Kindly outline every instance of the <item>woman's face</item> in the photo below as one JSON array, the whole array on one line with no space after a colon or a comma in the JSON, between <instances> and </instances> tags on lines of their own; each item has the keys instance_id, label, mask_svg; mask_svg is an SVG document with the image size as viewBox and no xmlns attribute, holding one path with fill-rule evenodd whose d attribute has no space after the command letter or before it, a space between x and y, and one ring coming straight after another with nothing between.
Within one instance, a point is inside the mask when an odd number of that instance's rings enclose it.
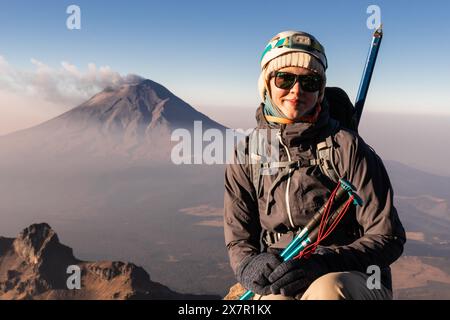
<instances>
[{"instance_id":1,"label":"woman's face","mask_svg":"<svg viewBox=\"0 0 450 320\"><path fill-rule=\"evenodd\" d=\"M312 112L318 101L319 91L313 92L305 92L301 87L298 80L291 89L280 89L275 84L275 79L273 76L270 80L270 92L272 100L289 119L294 120L301 120L302 117ZM277 71L281 72L289 72L297 75L302 74L300 75L314 74L311 70L299 67L286 67Z\"/></svg>"}]
</instances>

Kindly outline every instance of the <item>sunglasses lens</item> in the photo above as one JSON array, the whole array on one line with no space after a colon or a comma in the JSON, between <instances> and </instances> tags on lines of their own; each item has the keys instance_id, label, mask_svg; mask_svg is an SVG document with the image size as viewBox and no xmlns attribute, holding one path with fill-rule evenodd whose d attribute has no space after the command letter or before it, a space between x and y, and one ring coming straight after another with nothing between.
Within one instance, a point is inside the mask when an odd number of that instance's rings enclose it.
<instances>
[{"instance_id":1,"label":"sunglasses lens","mask_svg":"<svg viewBox=\"0 0 450 320\"><path fill-rule=\"evenodd\" d=\"M322 78L318 75L302 75L298 76L294 74L290 73L282 72L278 72L275 76L275 84L278 88L283 89L289 89L293 87L298 77L302 89L307 92L315 92L321 89L322 83Z\"/></svg>"},{"instance_id":2,"label":"sunglasses lens","mask_svg":"<svg viewBox=\"0 0 450 320\"><path fill-rule=\"evenodd\" d=\"M290 89L294 84L296 80L296 76L295 74L285 73L280 72L276 74L275 79L275 84L278 88L283 89Z\"/></svg>"},{"instance_id":3,"label":"sunglasses lens","mask_svg":"<svg viewBox=\"0 0 450 320\"><path fill-rule=\"evenodd\" d=\"M320 76L316 75L309 75L302 77L300 80L301 87L302 87L304 91L309 92L314 92L319 91L322 85L322 80Z\"/></svg>"}]
</instances>

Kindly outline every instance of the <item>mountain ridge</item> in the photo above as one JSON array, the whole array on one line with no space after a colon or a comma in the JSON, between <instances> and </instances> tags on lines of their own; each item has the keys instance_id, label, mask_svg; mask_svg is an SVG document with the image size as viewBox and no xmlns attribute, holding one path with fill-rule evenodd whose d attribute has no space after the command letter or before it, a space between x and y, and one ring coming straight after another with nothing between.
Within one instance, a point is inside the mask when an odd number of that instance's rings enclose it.
<instances>
[{"instance_id":1,"label":"mountain ridge","mask_svg":"<svg viewBox=\"0 0 450 320\"><path fill-rule=\"evenodd\" d=\"M58 236L52 228L46 223L32 225L26 228L15 238L0 237L0 299L122 299L126 300L133 299L220 299L220 296L184 294L176 292L159 283L151 281L149 274L142 268L132 263L117 261L105 261L93 262L81 261L74 256L71 248L60 243ZM69 267L80 268L80 289L69 289Z\"/></svg>"}]
</instances>

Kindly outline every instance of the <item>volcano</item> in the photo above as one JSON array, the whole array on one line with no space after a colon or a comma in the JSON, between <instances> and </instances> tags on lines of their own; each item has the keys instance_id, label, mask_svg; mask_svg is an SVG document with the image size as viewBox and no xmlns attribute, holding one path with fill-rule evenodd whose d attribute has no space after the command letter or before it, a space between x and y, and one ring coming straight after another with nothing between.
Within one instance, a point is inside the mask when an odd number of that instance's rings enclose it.
<instances>
[{"instance_id":1,"label":"volcano","mask_svg":"<svg viewBox=\"0 0 450 320\"><path fill-rule=\"evenodd\" d=\"M0 137L0 155L3 162L13 159L13 163L17 163L15 156L20 155L21 159L32 159L46 163L50 160L55 160L59 163L72 163L76 159L94 159L98 161L101 157L131 160L167 160L173 145L171 135L174 130L180 128L192 131L195 121L200 121L203 129L215 128L224 131L225 127L201 113L176 96L163 86L151 80L144 80L140 79L138 83L124 84L116 88L108 87L80 105L52 119L34 127Z\"/></svg>"}]
</instances>

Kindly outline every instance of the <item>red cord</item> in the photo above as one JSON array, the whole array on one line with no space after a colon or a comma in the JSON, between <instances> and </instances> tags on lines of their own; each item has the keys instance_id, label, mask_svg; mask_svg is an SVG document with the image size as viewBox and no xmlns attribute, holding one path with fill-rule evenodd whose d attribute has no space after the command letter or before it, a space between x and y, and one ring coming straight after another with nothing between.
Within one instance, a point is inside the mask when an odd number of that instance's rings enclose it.
<instances>
[{"instance_id":1,"label":"red cord","mask_svg":"<svg viewBox=\"0 0 450 320\"><path fill-rule=\"evenodd\" d=\"M318 239L320 239L320 235L321 235L326 224L325 222L329 220L328 219L331 209L333 201L334 203L335 196L340 186L339 184L338 184L332 193L327 201L324 211L322 215L321 221L319 225ZM299 259L303 257L308 258L310 253L314 252L316 245L317 247L316 243L313 243L309 245L297 255L294 259Z\"/></svg>"},{"instance_id":2,"label":"red cord","mask_svg":"<svg viewBox=\"0 0 450 320\"><path fill-rule=\"evenodd\" d=\"M354 199L353 195L346 201L345 205L342 210L327 229L326 227L330 213L331 205L334 201L335 195L337 191L340 186L338 185L331 195L327 202L326 207L319 226L319 230L317 240L309 245L296 256L295 255L294 259L299 259L303 258L307 259L314 252L321 241L328 237L342 219L345 214L350 206Z\"/></svg>"},{"instance_id":3,"label":"red cord","mask_svg":"<svg viewBox=\"0 0 450 320\"><path fill-rule=\"evenodd\" d=\"M321 239L322 240L326 238L336 227L342 219L345 214L350 206L354 199L354 198L352 195L347 201L343 209L342 210L333 222L331 226L329 228L327 232Z\"/></svg>"}]
</instances>

